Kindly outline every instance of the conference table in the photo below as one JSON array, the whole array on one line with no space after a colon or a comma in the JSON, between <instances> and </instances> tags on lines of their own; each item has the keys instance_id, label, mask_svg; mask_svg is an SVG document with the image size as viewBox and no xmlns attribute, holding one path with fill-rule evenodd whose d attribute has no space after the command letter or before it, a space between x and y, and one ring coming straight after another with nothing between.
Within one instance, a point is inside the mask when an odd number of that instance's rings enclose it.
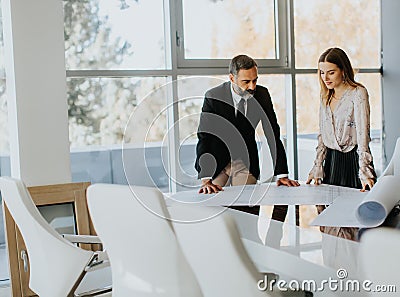
<instances>
[{"instance_id":1,"label":"conference table","mask_svg":"<svg viewBox=\"0 0 400 297\"><path fill-rule=\"evenodd\" d=\"M278 274L280 280L295 286L312 282L311 286L316 286L311 290L315 296L366 296L366 292L335 288L335 279L338 285L353 281L362 282L358 262L358 255L359 243L341 238L321 233L318 228L302 228L288 222L284 223L272 220L266 216L260 217L232 209L225 210L234 217L241 235L242 240L247 251L259 271L272 272ZM332 204L336 198L347 194L356 195L366 195L358 190L332 186L301 185L301 191L296 187L277 187L274 183L265 185L228 187L218 194L200 195L194 190L175 193L166 197L166 202L169 207L181 204L204 206L261 205L303 205ZM328 283L331 279L333 283L331 290Z\"/></svg>"}]
</instances>

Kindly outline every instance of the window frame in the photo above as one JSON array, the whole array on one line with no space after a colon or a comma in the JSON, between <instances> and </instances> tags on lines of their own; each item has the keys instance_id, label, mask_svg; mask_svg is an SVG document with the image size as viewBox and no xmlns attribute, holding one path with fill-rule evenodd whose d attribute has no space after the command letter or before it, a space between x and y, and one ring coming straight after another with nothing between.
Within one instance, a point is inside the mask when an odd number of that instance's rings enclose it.
<instances>
[{"instance_id":1,"label":"window frame","mask_svg":"<svg viewBox=\"0 0 400 297\"><path fill-rule=\"evenodd\" d=\"M257 59L258 67L275 67L284 68L289 66L288 49L288 37L289 35L287 23L287 1L274 0L275 38L276 36L275 45L276 59ZM218 68L222 67L226 68L230 61L230 59L190 59L185 57L185 44L184 35L183 12L183 0L177 0L176 9L176 28L174 33L170 32L172 36L174 36L177 55L177 68Z\"/></svg>"}]
</instances>

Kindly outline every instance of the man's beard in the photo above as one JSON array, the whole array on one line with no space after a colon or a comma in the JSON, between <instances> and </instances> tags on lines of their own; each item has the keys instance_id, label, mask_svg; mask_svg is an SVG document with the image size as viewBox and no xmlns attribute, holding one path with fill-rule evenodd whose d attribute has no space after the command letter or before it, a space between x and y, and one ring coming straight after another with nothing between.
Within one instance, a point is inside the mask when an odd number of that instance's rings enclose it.
<instances>
[{"instance_id":1,"label":"man's beard","mask_svg":"<svg viewBox=\"0 0 400 297\"><path fill-rule=\"evenodd\" d=\"M255 90L250 89L248 90L244 90L237 85L235 84L233 84L233 87L235 91L240 97L245 98L247 99L251 97L255 94Z\"/></svg>"}]
</instances>

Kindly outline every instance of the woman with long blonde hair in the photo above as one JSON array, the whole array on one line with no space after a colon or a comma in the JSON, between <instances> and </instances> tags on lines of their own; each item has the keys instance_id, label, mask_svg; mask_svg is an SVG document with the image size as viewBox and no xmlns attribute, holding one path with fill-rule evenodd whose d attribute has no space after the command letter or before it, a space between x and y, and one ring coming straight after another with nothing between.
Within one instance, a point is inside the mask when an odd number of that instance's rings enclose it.
<instances>
[{"instance_id":1,"label":"woman with long blonde hair","mask_svg":"<svg viewBox=\"0 0 400 297\"><path fill-rule=\"evenodd\" d=\"M313 167L306 182L318 184L322 183L362 189L361 191L372 188L376 180L376 176L373 165L373 159L369 148L370 136L370 115L369 96L365 87L354 80L354 71L347 55L341 48L328 48L320 57L318 63L318 70L321 96L320 107L318 143L316 157ZM349 239L356 239L358 228L320 227L323 232ZM317 207L319 213L326 208L322 204Z\"/></svg>"}]
</instances>

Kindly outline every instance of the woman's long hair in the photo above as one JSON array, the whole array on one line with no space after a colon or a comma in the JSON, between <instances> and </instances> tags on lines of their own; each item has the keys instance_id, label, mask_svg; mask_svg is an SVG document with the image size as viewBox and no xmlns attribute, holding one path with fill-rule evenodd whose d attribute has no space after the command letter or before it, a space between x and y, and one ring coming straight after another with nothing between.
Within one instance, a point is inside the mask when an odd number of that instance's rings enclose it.
<instances>
[{"instance_id":1,"label":"woman's long hair","mask_svg":"<svg viewBox=\"0 0 400 297\"><path fill-rule=\"evenodd\" d=\"M319 62L327 62L335 64L339 69L343 71L343 82L348 84L353 87L364 86L354 80L354 71L352 67L351 63L346 53L340 48L334 47L335 48L330 48L323 52L320 57L318 62L318 73L322 99L325 105L329 105L331 101L334 94L334 89L328 89L325 84L321 76L319 66Z\"/></svg>"}]
</instances>

